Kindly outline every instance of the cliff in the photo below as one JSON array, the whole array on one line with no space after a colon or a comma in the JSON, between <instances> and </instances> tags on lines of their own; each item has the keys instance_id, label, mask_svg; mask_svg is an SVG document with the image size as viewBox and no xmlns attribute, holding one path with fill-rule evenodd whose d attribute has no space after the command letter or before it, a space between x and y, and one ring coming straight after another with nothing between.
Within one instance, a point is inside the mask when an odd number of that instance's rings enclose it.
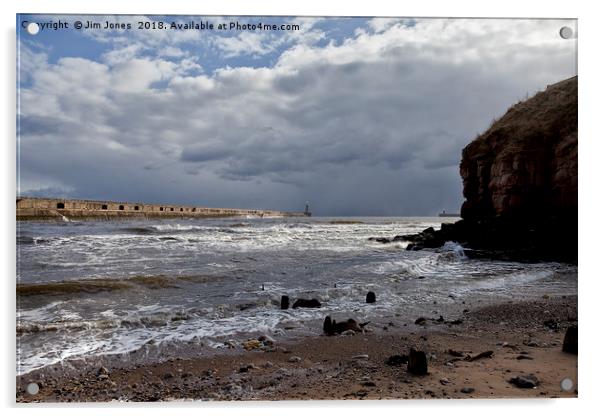
<instances>
[{"instance_id":1,"label":"cliff","mask_svg":"<svg viewBox=\"0 0 602 416\"><path fill-rule=\"evenodd\" d=\"M465 198L461 212L462 220L454 224L444 225L440 231L428 230L416 235L395 237L411 241L409 249L441 246L445 241L454 240L473 250L472 256L504 257L526 260L550 260L573 261L577 259L577 184L578 180L577 145L577 76L546 87L545 91L513 106L485 132L479 136L463 149L460 171L463 181L463 194Z\"/></svg>"},{"instance_id":2,"label":"cliff","mask_svg":"<svg viewBox=\"0 0 602 416\"><path fill-rule=\"evenodd\" d=\"M462 218L469 219L497 216L512 216L527 220L543 216L553 216L576 215L577 203L577 76L550 86L533 97L510 108L502 118L494 122L489 129L463 149L460 170L464 187L463 193L466 200L462 207Z\"/></svg>"}]
</instances>

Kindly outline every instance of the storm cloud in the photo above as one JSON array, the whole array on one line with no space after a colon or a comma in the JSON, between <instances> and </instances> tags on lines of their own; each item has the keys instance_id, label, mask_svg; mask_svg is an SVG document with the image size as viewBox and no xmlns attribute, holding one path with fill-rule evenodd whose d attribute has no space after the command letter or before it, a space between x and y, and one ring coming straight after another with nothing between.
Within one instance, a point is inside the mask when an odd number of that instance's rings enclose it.
<instances>
[{"instance_id":1,"label":"storm cloud","mask_svg":"<svg viewBox=\"0 0 602 416\"><path fill-rule=\"evenodd\" d=\"M553 20L465 20L435 19L417 20L383 19L369 20L342 40L329 40L328 19L307 23L305 33L296 34L219 37L198 39L185 36L148 40L103 34L101 41L109 50L95 57L61 56L52 63L45 52L24 41L20 69L28 83L20 87L20 145L19 149L20 189L21 194L199 204L205 205L300 210L308 199L317 215L432 215L441 210L458 211L462 198L458 166L462 148L514 103L550 84L576 74L576 41L559 38L558 28L574 22ZM261 60L262 54L278 54L259 65L219 65L219 61L251 52ZM209 63L200 58L203 49L214 50L215 70L205 71Z\"/></svg>"}]
</instances>

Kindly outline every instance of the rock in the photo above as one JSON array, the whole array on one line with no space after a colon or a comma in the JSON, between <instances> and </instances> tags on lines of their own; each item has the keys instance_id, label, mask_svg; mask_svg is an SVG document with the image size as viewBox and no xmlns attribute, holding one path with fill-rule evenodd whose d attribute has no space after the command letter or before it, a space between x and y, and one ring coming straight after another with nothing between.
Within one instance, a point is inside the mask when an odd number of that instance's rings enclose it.
<instances>
[{"instance_id":1,"label":"rock","mask_svg":"<svg viewBox=\"0 0 602 416\"><path fill-rule=\"evenodd\" d=\"M103 366L101 366L97 371L97 375L105 374L109 374L109 372L107 368Z\"/></svg>"},{"instance_id":2,"label":"rock","mask_svg":"<svg viewBox=\"0 0 602 416\"><path fill-rule=\"evenodd\" d=\"M330 316L326 316L323 323L323 332L328 334L330 335L333 333L332 320Z\"/></svg>"},{"instance_id":3,"label":"rock","mask_svg":"<svg viewBox=\"0 0 602 416\"><path fill-rule=\"evenodd\" d=\"M352 336L356 334L356 332L352 330L346 330L342 332L339 334L342 336Z\"/></svg>"},{"instance_id":4,"label":"rock","mask_svg":"<svg viewBox=\"0 0 602 416\"><path fill-rule=\"evenodd\" d=\"M427 360L425 352L415 350L412 348L409 355L408 362L407 371L412 374L417 375L426 375L428 372L427 364Z\"/></svg>"},{"instance_id":5,"label":"rock","mask_svg":"<svg viewBox=\"0 0 602 416\"><path fill-rule=\"evenodd\" d=\"M543 325L551 330L556 331L560 330L559 329L559 323L554 319L550 319L543 322Z\"/></svg>"},{"instance_id":6,"label":"rock","mask_svg":"<svg viewBox=\"0 0 602 416\"><path fill-rule=\"evenodd\" d=\"M97 378L99 379L97 380L105 380L109 378L109 375L107 374L99 374Z\"/></svg>"},{"instance_id":7,"label":"rock","mask_svg":"<svg viewBox=\"0 0 602 416\"><path fill-rule=\"evenodd\" d=\"M366 303L375 303L376 301L376 297L374 292L370 291L367 294L366 299Z\"/></svg>"},{"instance_id":8,"label":"rock","mask_svg":"<svg viewBox=\"0 0 602 416\"><path fill-rule=\"evenodd\" d=\"M482 352L473 357L469 356L468 356L464 359L467 361L475 361L484 358L490 358L493 356L494 352L492 351L484 351L486 352Z\"/></svg>"},{"instance_id":9,"label":"rock","mask_svg":"<svg viewBox=\"0 0 602 416\"><path fill-rule=\"evenodd\" d=\"M259 348L263 346L262 342L256 339L251 339L242 343L245 350L250 350Z\"/></svg>"},{"instance_id":10,"label":"rock","mask_svg":"<svg viewBox=\"0 0 602 416\"><path fill-rule=\"evenodd\" d=\"M352 357L352 359L357 360L365 360L369 359L369 355L367 354L360 354Z\"/></svg>"},{"instance_id":11,"label":"rock","mask_svg":"<svg viewBox=\"0 0 602 416\"><path fill-rule=\"evenodd\" d=\"M257 367L253 364L248 364L248 365L240 367L239 369L239 373L244 373L248 372L248 371L253 369L257 369Z\"/></svg>"},{"instance_id":12,"label":"rock","mask_svg":"<svg viewBox=\"0 0 602 416\"><path fill-rule=\"evenodd\" d=\"M524 376L522 375L516 376L508 380L509 383L514 385L519 388L534 388L538 386L539 382L537 378L532 374Z\"/></svg>"},{"instance_id":13,"label":"rock","mask_svg":"<svg viewBox=\"0 0 602 416\"><path fill-rule=\"evenodd\" d=\"M256 339L261 342L265 345L267 346L271 346L274 345L275 341L274 339L265 334L263 334Z\"/></svg>"},{"instance_id":14,"label":"rock","mask_svg":"<svg viewBox=\"0 0 602 416\"><path fill-rule=\"evenodd\" d=\"M391 366L400 366L403 364L407 364L408 362L408 356L406 355L391 355L385 362L385 364Z\"/></svg>"},{"instance_id":15,"label":"rock","mask_svg":"<svg viewBox=\"0 0 602 416\"><path fill-rule=\"evenodd\" d=\"M301 362L302 361L301 357L295 356L291 356L288 360L288 362L293 363Z\"/></svg>"},{"instance_id":16,"label":"rock","mask_svg":"<svg viewBox=\"0 0 602 416\"><path fill-rule=\"evenodd\" d=\"M234 383L230 383L224 388L228 391L233 392L242 392L243 388L241 386Z\"/></svg>"},{"instance_id":17,"label":"rock","mask_svg":"<svg viewBox=\"0 0 602 416\"><path fill-rule=\"evenodd\" d=\"M292 308L294 309L302 307L307 308L319 308L321 307L321 303L316 299L309 299L311 300L305 299L297 299L293 304Z\"/></svg>"},{"instance_id":18,"label":"rock","mask_svg":"<svg viewBox=\"0 0 602 416\"><path fill-rule=\"evenodd\" d=\"M416 319L415 322L416 325L426 325L426 323L427 319L423 317L420 317Z\"/></svg>"},{"instance_id":19,"label":"rock","mask_svg":"<svg viewBox=\"0 0 602 416\"><path fill-rule=\"evenodd\" d=\"M327 316L324 321L323 326L323 331L328 335L342 334L342 333L350 330L356 332L363 332L363 327L367 325L369 322L358 324L354 319L348 319L347 321L338 323L334 320Z\"/></svg>"},{"instance_id":20,"label":"rock","mask_svg":"<svg viewBox=\"0 0 602 416\"><path fill-rule=\"evenodd\" d=\"M169 372L162 374L162 379L170 379L174 378L174 374L170 372Z\"/></svg>"},{"instance_id":21,"label":"rock","mask_svg":"<svg viewBox=\"0 0 602 416\"><path fill-rule=\"evenodd\" d=\"M373 241L385 244L388 243L390 243L392 240L388 238L384 237L369 237L368 239L369 241Z\"/></svg>"},{"instance_id":22,"label":"rock","mask_svg":"<svg viewBox=\"0 0 602 416\"><path fill-rule=\"evenodd\" d=\"M464 357L464 353L457 351L456 351L452 349L448 349L448 354L449 354L455 357Z\"/></svg>"},{"instance_id":23,"label":"rock","mask_svg":"<svg viewBox=\"0 0 602 416\"><path fill-rule=\"evenodd\" d=\"M443 378L439 380L440 384L444 385L448 385L450 382L450 380L446 378Z\"/></svg>"},{"instance_id":24,"label":"rock","mask_svg":"<svg viewBox=\"0 0 602 416\"><path fill-rule=\"evenodd\" d=\"M285 310L289 308L289 297L285 295L284 294L281 298L280 308L283 310Z\"/></svg>"},{"instance_id":25,"label":"rock","mask_svg":"<svg viewBox=\"0 0 602 416\"><path fill-rule=\"evenodd\" d=\"M578 327L575 325L571 325L573 326L568 327L563 341L562 350L564 352L574 354L578 354Z\"/></svg>"},{"instance_id":26,"label":"rock","mask_svg":"<svg viewBox=\"0 0 602 416\"><path fill-rule=\"evenodd\" d=\"M236 348L236 342L233 340L229 340L224 342L224 345L231 349Z\"/></svg>"},{"instance_id":27,"label":"rock","mask_svg":"<svg viewBox=\"0 0 602 416\"><path fill-rule=\"evenodd\" d=\"M463 387L461 390L462 393L466 394L470 394L474 392L475 390L474 388L470 387Z\"/></svg>"},{"instance_id":28,"label":"rock","mask_svg":"<svg viewBox=\"0 0 602 416\"><path fill-rule=\"evenodd\" d=\"M407 249L418 249L442 245L447 241L455 241L472 250L466 252L467 256L494 257L504 259L577 261L577 185L578 181L577 106L578 78L574 77L548 86L546 90L513 106L487 130L463 149L460 173L462 177L464 201L461 211L462 220L435 231L430 228L416 235L404 236L414 244ZM556 241L564 241L560 246Z\"/></svg>"},{"instance_id":29,"label":"rock","mask_svg":"<svg viewBox=\"0 0 602 416\"><path fill-rule=\"evenodd\" d=\"M523 355L521 354L516 357L517 360L533 360L533 358L527 355Z\"/></svg>"}]
</instances>

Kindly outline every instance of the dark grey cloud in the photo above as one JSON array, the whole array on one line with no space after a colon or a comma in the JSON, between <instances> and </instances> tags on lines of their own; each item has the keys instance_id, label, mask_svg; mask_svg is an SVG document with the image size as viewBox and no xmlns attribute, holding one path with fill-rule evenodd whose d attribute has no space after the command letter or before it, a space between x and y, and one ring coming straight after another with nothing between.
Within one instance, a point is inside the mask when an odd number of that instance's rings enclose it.
<instances>
[{"instance_id":1,"label":"dark grey cloud","mask_svg":"<svg viewBox=\"0 0 602 416\"><path fill-rule=\"evenodd\" d=\"M21 192L53 195L59 192L78 197L190 203L218 206L301 209L305 200L310 200L316 212L323 215L432 215L443 209L458 210L462 199L458 166L461 148L523 96L576 73L575 42L559 39L556 28L567 22L544 20L427 20L410 27L379 20L376 31L359 32L356 38L321 48L300 42L283 53L272 68L223 68L212 75L191 75L186 69L190 64L188 51L180 61L138 56L136 47L129 47L127 60L121 54L96 62L87 59L65 58L55 64L25 65L31 85L21 90ZM21 57L39 63L45 56L28 52ZM227 46L233 52L241 45L234 43ZM253 43L258 51L270 46Z\"/></svg>"}]
</instances>

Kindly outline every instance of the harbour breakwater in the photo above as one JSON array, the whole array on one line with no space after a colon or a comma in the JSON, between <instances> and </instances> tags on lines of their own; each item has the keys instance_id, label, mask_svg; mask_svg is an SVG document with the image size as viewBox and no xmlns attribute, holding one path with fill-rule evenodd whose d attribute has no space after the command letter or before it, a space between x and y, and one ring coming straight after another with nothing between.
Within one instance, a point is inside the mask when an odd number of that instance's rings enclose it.
<instances>
[{"instance_id":1,"label":"harbour breakwater","mask_svg":"<svg viewBox=\"0 0 602 416\"><path fill-rule=\"evenodd\" d=\"M16 220L37 220L68 219L72 218L85 219L147 218L157 218L164 217L168 218L189 217L231 217L242 216L265 217L301 217L307 215L302 212L289 212L273 210L225 208L217 208L187 205L167 204L152 204L136 202L124 202L49 198L17 197L16 202Z\"/></svg>"}]
</instances>

